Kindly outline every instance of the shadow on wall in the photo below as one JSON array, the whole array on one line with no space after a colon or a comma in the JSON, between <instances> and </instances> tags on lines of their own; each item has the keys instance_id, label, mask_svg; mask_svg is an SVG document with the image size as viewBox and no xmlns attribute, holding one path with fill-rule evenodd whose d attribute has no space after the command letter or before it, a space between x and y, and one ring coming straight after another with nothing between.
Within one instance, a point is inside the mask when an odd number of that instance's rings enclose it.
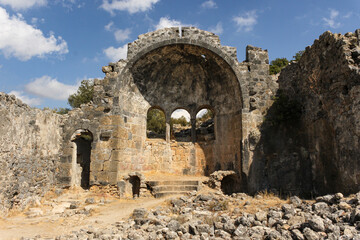
<instances>
[{"instance_id":1,"label":"shadow on wall","mask_svg":"<svg viewBox=\"0 0 360 240\"><path fill-rule=\"evenodd\" d=\"M257 192L265 190L276 193L283 197L291 195L297 195L307 198L311 198L317 195L336 192L339 179L338 171L334 165L332 159L335 153L333 132L326 118L322 118L317 121L311 126L305 122L302 103L294 99L290 99L286 94L279 90L274 99L274 103L268 112L261 127L260 135L251 134L248 141L249 149L253 151L253 161L249 171L248 182L248 191L253 194Z\"/></svg>"}]
</instances>

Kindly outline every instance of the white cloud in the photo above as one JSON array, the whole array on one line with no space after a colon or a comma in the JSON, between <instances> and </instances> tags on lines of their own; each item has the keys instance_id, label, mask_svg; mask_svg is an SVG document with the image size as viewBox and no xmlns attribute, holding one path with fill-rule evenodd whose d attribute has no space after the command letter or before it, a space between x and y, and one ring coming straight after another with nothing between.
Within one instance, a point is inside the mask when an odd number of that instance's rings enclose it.
<instances>
[{"instance_id":1,"label":"white cloud","mask_svg":"<svg viewBox=\"0 0 360 240\"><path fill-rule=\"evenodd\" d=\"M36 26L40 23L44 23L45 21L45 19L43 18L39 19L34 17L31 19L31 24L35 27Z\"/></svg>"},{"instance_id":2,"label":"white cloud","mask_svg":"<svg viewBox=\"0 0 360 240\"><path fill-rule=\"evenodd\" d=\"M69 96L70 95L76 92L79 86L78 84L76 85L69 85L62 83L46 75L36 79L32 82L26 85L25 86L25 91L32 94L43 97L51 99L60 100L67 100Z\"/></svg>"},{"instance_id":3,"label":"white cloud","mask_svg":"<svg viewBox=\"0 0 360 240\"><path fill-rule=\"evenodd\" d=\"M127 44L126 44L121 47L117 48L115 48L112 46L104 50L105 55L112 61L115 62L119 61L121 59L126 59L127 57L127 52L128 48Z\"/></svg>"},{"instance_id":4,"label":"white cloud","mask_svg":"<svg viewBox=\"0 0 360 240\"><path fill-rule=\"evenodd\" d=\"M352 12L348 12L347 14L342 17L345 18L350 18L351 17L353 13Z\"/></svg>"},{"instance_id":5,"label":"white cloud","mask_svg":"<svg viewBox=\"0 0 360 240\"><path fill-rule=\"evenodd\" d=\"M208 0L208 1L203 2L201 6L201 7L206 8L217 8L217 4L212 0Z\"/></svg>"},{"instance_id":6,"label":"white cloud","mask_svg":"<svg viewBox=\"0 0 360 240\"><path fill-rule=\"evenodd\" d=\"M177 118L175 119L179 118L183 116L188 120L186 121L190 121L190 116L189 112L184 109L179 109L175 110L171 115L171 118Z\"/></svg>"},{"instance_id":7,"label":"white cloud","mask_svg":"<svg viewBox=\"0 0 360 240\"><path fill-rule=\"evenodd\" d=\"M8 94L10 95L14 95L25 103L32 106L36 106L41 104L42 102L43 101L39 98L32 98L25 95L24 96L24 92L20 91L12 91Z\"/></svg>"},{"instance_id":8,"label":"white cloud","mask_svg":"<svg viewBox=\"0 0 360 240\"><path fill-rule=\"evenodd\" d=\"M155 27L156 30L164 28L174 27L178 27L183 25L180 21L176 20L173 20L168 17L161 17L158 24Z\"/></svg>"},{"instance_id":9,"label":"white cloud","mask_svg":"<svg viewBox=\"0 0 360 240\"><path fill-rule=\"evenodd\" d=\"M238 31L243 31L248 32L252 30L253 30L254 25L256 25L257 21L257 17L256 10L252 10L252 11L245 12L245 13L239 16L233 18L233 22L234 20L238 28Z\"/></svg>"},{"instance_id":10,"label":"white cloud","mask_svg":"<svg viewBox=\"0 0 360 240\"><path fill-rule=\"evenodd\" d=\"M218 24L217 22L217 25L209 29L209 31L215 33L215 34L219 35L223 33L223 29L222 24L220 21Z\"/></svg>"},{"instance_id":11,"label":"white cloud","mask_svg":"<svg viewBox=\"0 0 360 240\"><path fill-rule=\"evenodd\" d=\"M39 6L44 6L47 4L47 0L0 0L0 4L3 5L7 5L11 7L12 9L17 10L23 10L28 9L32 7Z\"/></svg>"},{"instance_id":12,"label":"white cloud","mask_svg":"<svg viewBox=\"0 0 360 240\"><path fill-rule=\"evenodd\" d=\"M122 30L123 29L119 29L114 32L115 39L120 42L123 41L124 41L130 38L131 31L130 29L126 29Z\"/></svg>"},{"instance_id":13,"label":"white cloud","mask_svg":"<svg viewBox=\"0 0 360 240\"><path fill-rule=\"evenodd\" d=\"M7 58L12 56L24 61L28 60L35 56L42 57L46 54L58 53L59 54L64 54L68 52L67 43L59 36L57 39L51 32L49 37L44 36L41 30L37 29L30 25L26 23L20 15L14 16L9 16L5 9L0 7L0 50Z\"/></svg>"},{"instance_id":14,"label":"white cloud","mask_svg":"<svg viewBox=\"0 0 360 240\"><path fill-rule=\"evenodd\" d=\"M114 10L123 11L127 11L131 14L139 12L144 12L152 8L153 5L160 1L161 0L103 0L101 7L102 8L107 11L114 15Z\"/></svg>"},{"instance_id":15,"label":"white cloud","mask_svg":"<svg viewBox=\"0 0 360 240\"><path fill-rule=\"evenodd\" d=\"M336 18L338 17L339 13L337 10L331 9L330 10L330 18L323 18L321 19L325 22L325 26L329 26L331 28L336 28L340 27L341 24L338 22L336 22Z\"/></svg>"},{"instance_id":16,"label":"white cloud","mask_svg":"<svg viewBox=\"0 0 360 240\"><path fill-rule=\"evenodd\" d=\"M106 25L104 27L106 31L112 31L114 23L112 20L111 22L110 22Z\"/></svg>"},{"instance_id":17,"label":"white cloud","mask_svg":"<svg viewBox=\"0 0 360 240\"><path fill-rule=\"evenodd\" d=\"M85 2L83 2L79 0L52 0L57 4L59 4L63 5L61 6L70 10L73 10L74 6L76 8L81 8L85 6Z\"/></svg>"}]
</instances>

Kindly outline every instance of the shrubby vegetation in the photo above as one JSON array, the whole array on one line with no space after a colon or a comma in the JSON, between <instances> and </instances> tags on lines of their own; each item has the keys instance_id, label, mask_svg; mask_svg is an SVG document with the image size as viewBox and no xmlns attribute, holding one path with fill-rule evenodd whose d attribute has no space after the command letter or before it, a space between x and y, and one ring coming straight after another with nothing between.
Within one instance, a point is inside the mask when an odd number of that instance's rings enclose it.
<instances>
[{"instance_id":1,"label":"shrubby vegetation","mask_svg":"<svg viewBox=\"0 0 360 240\"><path fill-rule=\"evenodd\" d=\"M298 52L297 52L291 61L285 58L276 58L275 60L271 61L269 71L271 76L278 73L291 62L295 61L299 61L301 57L304 52L303 50Z\"/></svg>"},{"instance_id":2,"label":"shrubby vegetation","mask_svg":"<svg viewBox=\"0 0 360 240\"><path fill-rule=\"evenodd\" d=\"M164 134L166 130L165 114L161 110L157 109L152 109L148 112L147 119L147 129L155 133L160 134Z\"/></svg>"},{"instance_id":3,"label":"shrubby vegetation","mask_svg":"<svg viewBox=\"0 0 360 240\"><path fill-rule=\"evenodd\" d=\"M69 105L73 108L77 108L80 107L81 104L90 103L88 102L92 101L94 93L94 84L92 80L83 80L76 93L73 94L69 96L68 101Z\"/></svg>"}]
</instances>

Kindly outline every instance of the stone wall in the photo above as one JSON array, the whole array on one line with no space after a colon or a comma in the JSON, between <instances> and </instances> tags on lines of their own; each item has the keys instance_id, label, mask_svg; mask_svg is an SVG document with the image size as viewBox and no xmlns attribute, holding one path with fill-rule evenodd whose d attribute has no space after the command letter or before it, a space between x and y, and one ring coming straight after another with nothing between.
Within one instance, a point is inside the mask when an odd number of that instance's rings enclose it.
<instances>
[{"instance_id":1,"label":"stone wall","mask_svg":"<svg viewBox=\"0 0 360 240\"><path fill-rule=\"evenodd\" d=\"M31 108L12 95L8 95L4 93L0 93L0 211L8 209L17 206L23 207L36 201L36 197L42 195L48 190L55 185L55 174L59 158L59 152L62 143L61 130L61 125L63 121L63 117L48 110L43 111L38 109Z\"/></svg>"},{"instance_id":2,"label":"stone wall","mask_svg":"<svg viewBox=\"0 0 360 240\"><path fill-rule=\"evenodd\" d=\"M352 193L360 190L360 163L359 159L360 153L359 143L360 131L360 52L359 39L360 29L353 33L348 33L344 35L326 32L317 39L311 47L307 47L305 52L298 63L294 63L283 69L278 79L279 89L278 96L282 95L269 110L265 118L269 120L261 126L261 138L255 148L254 162L251 167L250 182L250 188L254 191L266 188L271 188L286 192L314 194L320 194L334 192ZM280 114L284 119L277 118Z\"/></svg>"},{"instance_id":3,"label":"stone wall","mask_svg":"<svg viewBox=\"0 0 360 240\"><path fill-rule=\"evenodd\" d=\"M128 45L128 58L104 67L105 79L95 81L95 95L90 110L81 109L78 115L65 125L83 121L93 134L94 138L91 160L91 184L115 184L133 171L199 175L208 175L217 170L234 170L240 175L248 176L253 156L253 147L258 139L259 129L277 88L276 80L268 75L268 52L259 48L248 45L246 61L238 63L235 48L221 45L218 37L212 33L194 28L168 28L140 35L138 39ZM212 109L215 115L214 120L215 126L214 131L215 139L207 142L198 142L193 131L191 142L177 142L170 139L170 117L172 112L180 107L190 112L191 120L195 126L195 115L204 107ZM146 119L148 110L154 107L164 110L167 121L167 140L152 140L146 138ZM68 146L64 151L63 165L65 170L62 179L66 182L70 182L71 152L70 136L77 128L67 126L65 141ZM106 139L100 138L103 133L108 134ZM79 129L82 124L77 124Z\"/></svg>"}]
</instances>

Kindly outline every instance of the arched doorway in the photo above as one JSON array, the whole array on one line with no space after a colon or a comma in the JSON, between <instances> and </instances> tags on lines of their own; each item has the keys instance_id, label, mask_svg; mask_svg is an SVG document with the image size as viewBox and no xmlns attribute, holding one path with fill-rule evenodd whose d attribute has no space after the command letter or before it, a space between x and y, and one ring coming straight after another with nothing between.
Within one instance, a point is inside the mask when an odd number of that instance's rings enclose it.
<instances>
[{"instance_id":1,"label":"arched doorway","mask_svg":"<svg viewBox=\"0 0 360 240\"><path fill-rule=\"evenodd\" d=\"M84 189L88 189L90 186L90 172L91 150L91 144L93 140L93 134L88 130L81 129L76 131L71 139L73 143L72 171L72 186L80 186Z\"/></svg>"}]
</instances>

